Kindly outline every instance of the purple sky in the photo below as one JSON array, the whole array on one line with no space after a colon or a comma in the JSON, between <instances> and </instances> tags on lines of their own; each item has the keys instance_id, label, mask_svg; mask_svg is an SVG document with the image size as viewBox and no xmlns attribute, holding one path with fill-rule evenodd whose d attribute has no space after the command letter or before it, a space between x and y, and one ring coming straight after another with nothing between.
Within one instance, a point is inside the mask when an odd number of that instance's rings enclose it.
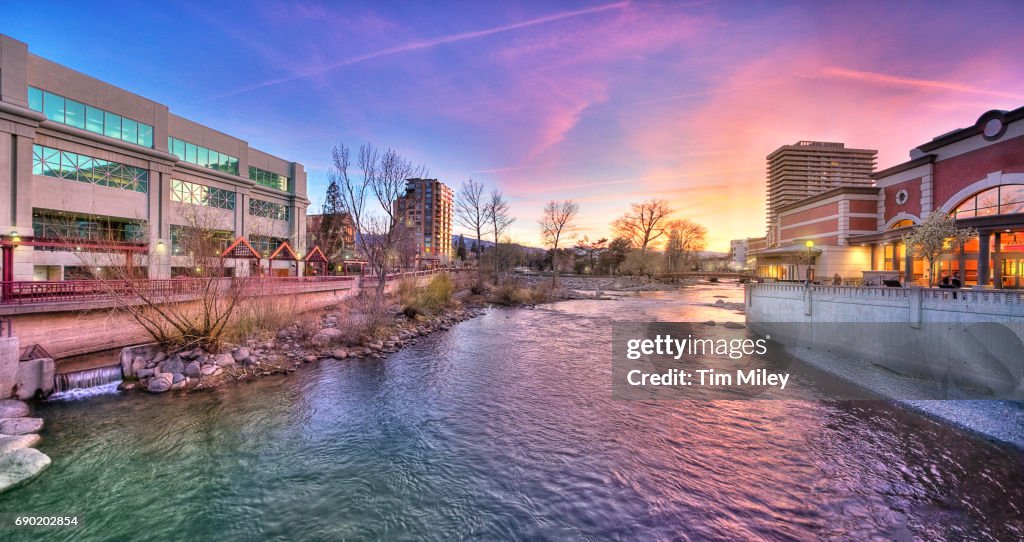
<instances>
[{"instance_id":1,"label":"purple sky","mask_svg":"<svg viewBox=\"0 0 1024 542\"><path fill-rule=\"evenodd\" d=\"M726 250L730 239L764 234L764 156L779 146L803 139L845 141L849 146L878 148L880 168L906 160L910 148L952 129L968 125L988 109L1011 109L1024 105L1024 3L782 2L559 2L369 2L362 4L301 2L133 4L90 5L14 2L0 3L0 32L28 42L31 51L168 105L172 111L247 140L255 147L307 165L313 213L321 205L331 145L342 141L356 148L364 141L395 148L456 189L470 176L509 195L517 220L511 233L521 242L538 243L537 218L545 200L573 198L581 202L581 235L606 236L608 222L626 210L628 203L658 196L671 200L679 215L707 225L711 250Z\"/></svg>"}]
</instances>

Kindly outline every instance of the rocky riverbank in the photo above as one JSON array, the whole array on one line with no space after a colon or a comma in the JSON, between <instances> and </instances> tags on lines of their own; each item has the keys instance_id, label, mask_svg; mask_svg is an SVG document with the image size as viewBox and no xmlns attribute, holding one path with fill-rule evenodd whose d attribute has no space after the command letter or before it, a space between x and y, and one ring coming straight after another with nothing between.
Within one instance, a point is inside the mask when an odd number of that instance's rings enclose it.
<instances>
[{"instance_id":1,"label":"rocky riverbank","mask_svg":"<svg viewBox=\"0 0 1024 542\"><path fill-rule=\"evenodd\" d=\"M19 486L29 481L48 467L52 461L48 456L34 448L42 439L38 433L43 427L43 420L39 418L29 417L30 411L28 404L18 400L0 400L0 493Z\"/></svg>"},{"instance_id":2,"label":"rocky riverbank","mask_svg":"<svg viewBox=\"0 0 1024 542\"><path fill-rule=\"evenodd\" d=\"M449 329L452 325L480 314L484 310L479 305L457 306L438 315L411 318L399 313L375 336L351 339L343 329L342 312L336 309L326 310L315 318L297 322L274 333L252 338L243 345L232 345L221 353L210 353L198 348L167 354L154 345L125 348L122 352L121 363L124 380L121 385L122 390L142 390L152 393L162 393L174 390L203 390L262 376L291 373L304 363L352 358L382 358L434 332Z\"/></svg>"}]
</instances>

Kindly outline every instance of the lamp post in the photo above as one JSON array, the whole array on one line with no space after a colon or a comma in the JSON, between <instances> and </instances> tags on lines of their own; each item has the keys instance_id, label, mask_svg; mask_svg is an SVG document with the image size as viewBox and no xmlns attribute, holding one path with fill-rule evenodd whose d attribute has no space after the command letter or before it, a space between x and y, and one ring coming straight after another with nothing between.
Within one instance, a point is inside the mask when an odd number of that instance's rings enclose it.
<instances>
[{"instance_id":1,"label":"lamp post","mask_svg":"<svg viewBox=\"0 0 1024 542\"><path fill-rule=\"evenodd\" d=\"M810 285L811 281L811 277L810 273L812 265L813 258L812 253L812 249L814 245L813 240L808 240L804 243L807 248L807 269L805 277L806 277L806 284Z\"/></svg>"}]
</instances>

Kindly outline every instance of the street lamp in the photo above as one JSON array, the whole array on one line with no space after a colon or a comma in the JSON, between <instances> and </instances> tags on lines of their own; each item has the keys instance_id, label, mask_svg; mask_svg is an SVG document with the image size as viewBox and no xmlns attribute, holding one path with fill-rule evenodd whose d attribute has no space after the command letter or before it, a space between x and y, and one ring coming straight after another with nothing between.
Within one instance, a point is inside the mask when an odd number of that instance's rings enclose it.
<instances>
[{"instance_id":1,"label":"street lamp","mask_svg":"<svg viewBox=\"0 0 1024 542\"><path fill-rule=\"evenodd\" d=\"M804 243L807 248L807 256L808 258L807 263L806 282L809 286L811 277L810 273L812 262L812 249L814 244L812 240L808 240Z\"/></svg>"}]
</instances>

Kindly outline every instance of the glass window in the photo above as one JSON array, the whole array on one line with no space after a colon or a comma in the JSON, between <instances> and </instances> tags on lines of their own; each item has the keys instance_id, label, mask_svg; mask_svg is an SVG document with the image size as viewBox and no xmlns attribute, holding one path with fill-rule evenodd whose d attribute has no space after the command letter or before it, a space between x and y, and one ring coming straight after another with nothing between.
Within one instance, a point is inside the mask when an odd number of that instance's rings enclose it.
<instances>
[{"instance_id":1,"label":"glass window","mask_svg":"<svg viewBox=\"0 0 1024 542\"><path fill-rule=\"evenodd\" d=\"M28 87L28 100L30 109L41 112L43 111L43 93L40 89L33 87Z\"/></svg>"},{"instance_id":2,"label":"glass window","mask_svg":"<svg viewBox=\"0 0 1024 542\"><path fill-rule=\"evenodd\" d=\"M185 161L195 164L197 161L197 146L191 143L186 143L185 148Z\"/></svg>"},{"instance_id":3,"label":"glass window","mask_svg":"<svg viewBox=\"0 0 1024 542\"><path fill-rule=\"evenodd\" d=\"M63 123L65 122L65 101L63 97L49 93L45 93L44 98L44 113L48 119L58 122Z\"/></svg>"},{"instance_id":4,"label":"glass window","mask_svg":"<svg viewBox=\"0 0 1024 542\"><path fill-rule=\"evenodd\" d=\"M104 112L105 128L104 135L121 140L122 131L121 133L121 116L108 112Z\"/></svg>"},{"instance_id":5,"label":"glass window","mask_svg":"<svg viewBox=\"0 0 1024 542\"><path fill-rule=\"evenodd\" d=\"M122 139L127 142L136 143L138 142L138 122L128 118L123 118L122 125Z\"/></svg>"},{"instance_id":6,"label":"glass window","mask_svg":"<svg viewBox=\"0 0 1024 542\"><path fill-rule=\"evenodd\" d=\"M1008 204L1024 202L1024 185L1005 185L1000 187L1000 204Z\"/></svg>"},{"instance_id":7,"label":"glass window","mask_svg":"<svg viewBox=\"0 0 1024 542\"><path fill-rule=\"evenodd\" d=\"M153 147L153 129L150 125L143 123L139 123L138 144L142 145L146 147Z\"/></svg>"},{"instance_id":8,"label":"glass window","mask_svg":"<svg viewBox=\"0 0 1024 542\"><path fill-rule=\"evenodd\" d=\"M180 159L185 160L185 142L181 140L175 139L173 141L173 148L172 153Z\"/></svg>"},{"instance_id":9,"label":"glass window","mask_svg":"<svg viewBox=\"0 0 1024 542\"><path fill-rule=\"evenodd\" d=\"M148 192L148 170L113 162L109 162L76 153L64 152L34 144L33 149L33 171L41 175L140 192Z\"/></svg>"},{"instance_id":10,"label":"glass window","mask_svg":"<svg viewBox=\"0 0 1024 542\"><path fill-rule=\"evenodd\" d=\"M209 167L209 156L210 150L204 147L199 147L197 155L197 165L205 167Z\"/></svg>"},{"instance_id":11,"label":"glass window","mask_svg":"<svg viewBox=\"0 0 1024 542\"><path fill-rule=\"evenodd\" d=\"M85 108L84 104L68 99L70 100L66 100L66 119L65 121L67 125L82 129L85 129Z\"/></svg>"},{"instance_id":12,"label":"glass window","mask_svg":"<svg viewBox=\"0 0 1024 542\"><path fill-rule=\"evenodd\" d=\"M104 112L101 110L90 106L86 106L86 130L99 134L104 134Z\"/></svg>"}]
</instances>

